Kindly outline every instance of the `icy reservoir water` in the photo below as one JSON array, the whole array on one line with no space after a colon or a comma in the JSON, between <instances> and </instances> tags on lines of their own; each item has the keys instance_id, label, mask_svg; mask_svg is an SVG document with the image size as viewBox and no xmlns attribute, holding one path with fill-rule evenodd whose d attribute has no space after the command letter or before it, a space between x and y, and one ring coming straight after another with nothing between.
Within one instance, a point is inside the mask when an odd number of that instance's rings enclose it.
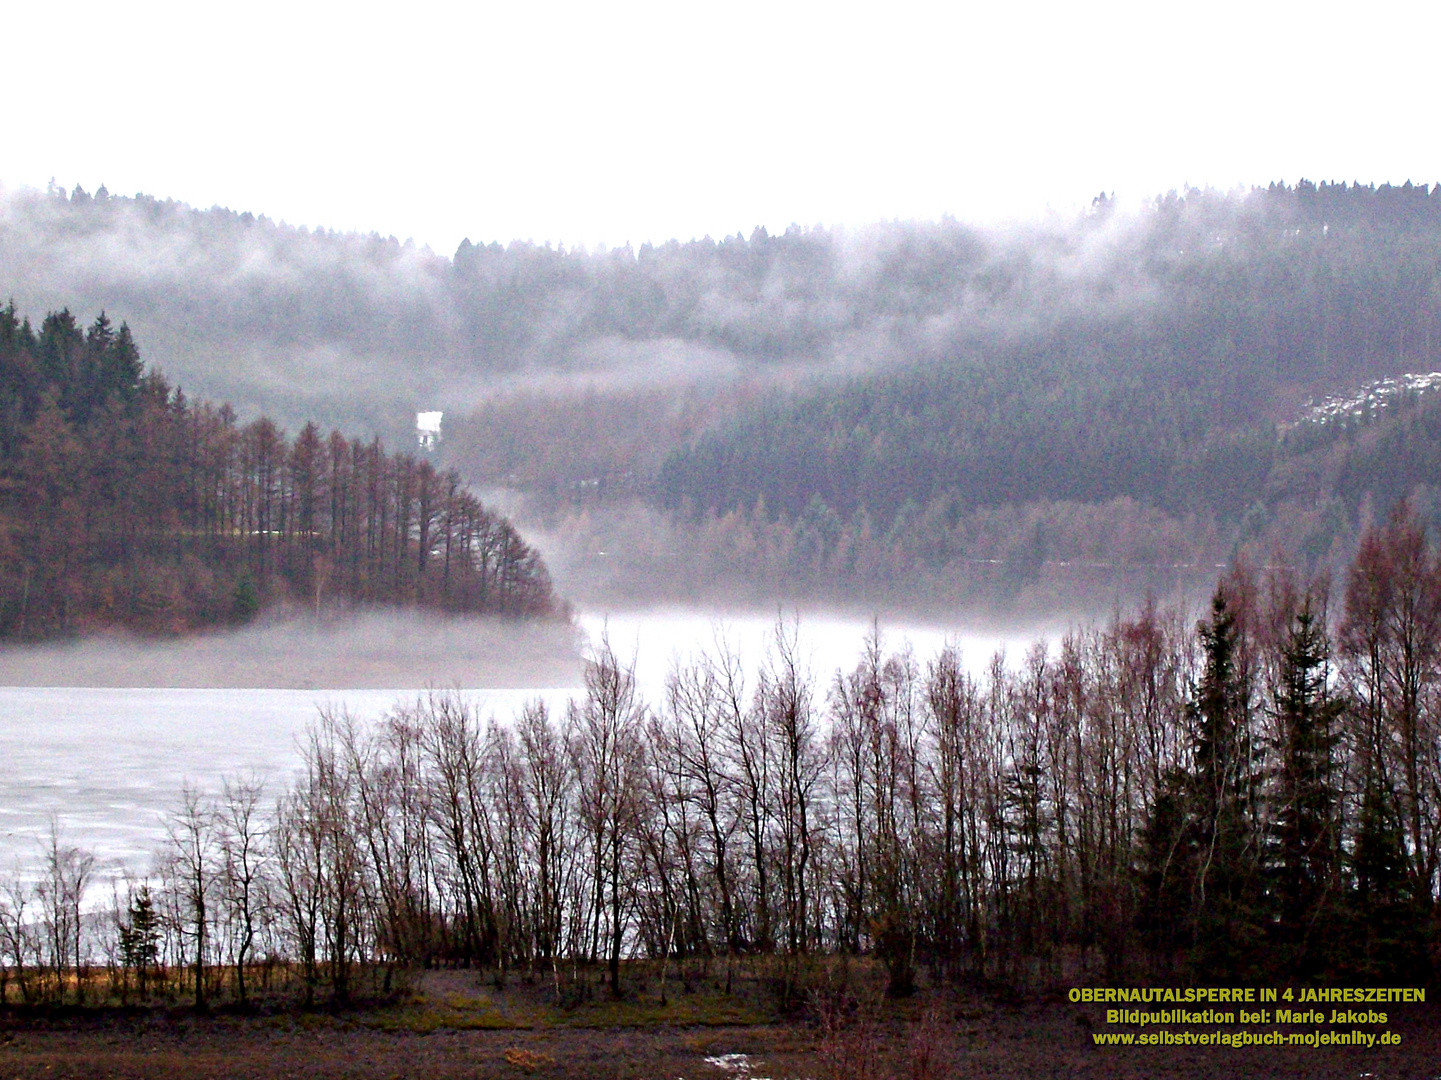
<instances>
[{"instance_id":1,"label":"icy reservoir water","mask_svg":"<svg viewBox=\"0 0 1441 1080\"><path fill-rule=\"evenodd\" d=\"M265 779L270 794L279 794L299 762L299 740L322 709L345 709L358 718L376 720L396 705L414 702L424 688L267 688L263 687L0 685L0 871L17 863L34 865L53 822L63 844L82 846L97 855L103 875L145 871L164 836L164 814L177 805L183 785L216 793L226 777L253 776ZM642 695L659 703L668 670L726 642L752 673L764 661L777 625L773 616L718 617L700 611L581 615L579 650L596 646L604 634L623 663L634 661ZM799 621L799 653L822 698L836 671L854 667L870 624L860 619L808 616ZM980 634L929 626L881 626L883 646L890 652L909 644L922 664L948 642L960 646L966 666L979 671L999 648L1017 661L1031 639L1019 635ZM478 685L430 676L428 686L459 686L482 714L508 720L530 698L542 697L556 709L580 692L579 659L567 677L545 685L519 685L502 671ZM64 673L101 671L86 655L70 651L61 667L0 668L0 674L67 681ZM254 648L252 640L238 638L224 672L245 671L241 650ZM396 633L389 652L403 671L406 633ZM277 671L272 658L262 672Z\"/></svg>"}]
</instances>

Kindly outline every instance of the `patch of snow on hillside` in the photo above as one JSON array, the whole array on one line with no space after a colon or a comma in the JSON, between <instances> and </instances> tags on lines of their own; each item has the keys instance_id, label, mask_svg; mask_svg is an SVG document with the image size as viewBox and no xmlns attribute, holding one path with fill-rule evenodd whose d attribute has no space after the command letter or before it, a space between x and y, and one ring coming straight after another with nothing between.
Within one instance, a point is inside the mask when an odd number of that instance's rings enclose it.
<instances>
[{"instance_id":1,"label":"patch of snow on hillside","mask_svg":"<svg viewBox=\"0 0 1441 1080\"><path fill-rule=\"evenodd\" d=\"M1308 402L1298 422L1302 424L1323 424L1371 419L1392 405L1427 394L1441 387L1441 371L1422 374L1407 374L1371 382L1352 395L1343 397L1329 397L1318 403Z\"/></svg>"}]
</instances>

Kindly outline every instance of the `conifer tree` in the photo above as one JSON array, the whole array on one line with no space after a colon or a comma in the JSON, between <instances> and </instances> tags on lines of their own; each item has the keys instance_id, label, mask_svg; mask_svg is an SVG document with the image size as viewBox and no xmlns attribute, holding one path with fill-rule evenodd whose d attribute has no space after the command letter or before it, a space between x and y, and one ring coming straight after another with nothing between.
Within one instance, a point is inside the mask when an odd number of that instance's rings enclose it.
<instances>
[{"instance_id":1,"label":"conifer tree","mask_svg":"<svg viewBox=\"0 0 1441 1080\"><path fill-rule=\"evenodd\" d=\"M1249 711L1250 690L1237 668L1239 628L1222 589L1213 598L1211 619L1199 627L1205 670L1190 710L1195 746L1195 806L1197 830L1197 860L1192 901L1196 916L1196 942L1201 956L1218 953L1234 959L1242 955L1255 928L1257 853L1252 829L1254 780Z\"/></svg>"},{"instance_id":2,"label":"conifer tree","mask_svg":"<svg viewBox=\"0 0 1441 1080\"><path fill-rule=\"evenodd\" d=\"M1298 970L1311 968L1310 946L1335 926L1329 918L1340 892L1339 794L1335 756L1338 739L1337 725L1345 702L1329 694L1329 644L1324 622L1315 615L1309 595L1292 621L1283 649L1275 701L1277 725L1274 806L1271 842L1274 878L1279 909L1278 930L1287 951L1286 967Z\"/></svg>"},{"instance_id":3,"label":"conifer tree","mask_svg":"<svg viewBox=\"0 0 1441 1080\"><path fill-rule=\"evenodd\" d=\"M1250 686L1238 663L1240 628L1222 587L1213 596L1210 619L1197 626L1205 666L1186 711L1191 743L1191 767L1172 769L1164 779L1143 834L1143 873L1153 906L1151 930L1159 946L1188 944L1193 967L1240 972L1259 961L1263 918L1258 846L1254 830L1256 779L1251 743Z\"/></svg>"},{"instance_id":4,"label":"conifer tree","mask_svg":"<svg viewBox=\"0 0 1441 1080\"><path fill-rule=\"evenodd\" d=\"M127 912L127 921L119 925L119 940L122 962L126 968L136 973L139 991L143 998L148 992L148 976L158 961L160 936L160 923L147 885L143 884L131 899Z\"/></svg>"}]
</instances>

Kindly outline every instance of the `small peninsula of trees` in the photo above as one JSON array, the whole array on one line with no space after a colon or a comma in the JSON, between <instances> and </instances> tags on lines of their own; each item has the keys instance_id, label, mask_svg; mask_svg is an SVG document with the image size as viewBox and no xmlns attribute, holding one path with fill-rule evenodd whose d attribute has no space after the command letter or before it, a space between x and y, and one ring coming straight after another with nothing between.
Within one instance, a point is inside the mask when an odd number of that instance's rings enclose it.
<instances>
[{"instance_id":1,"label":"small peninsula of trees","mask_svg":"<svg viewBox=\"0 0 1441 1080\"><path fill-rule=\"evenodd\" d=\"M755 669L724 649L676 666L653 701L604 641L588 665L584 694L559 709L534 700L510 720L487 719L459 694L433 694L372 722L326 712L307 734L295 781L269 794L250 782L179 799L151 877L119 885L112 913L80 930L79 897L96 872L93 858L51 840L38 878L0 891L0 992L32 1002L117 992L206 1001L284 986L307 999L345 999L388 985L397 968L460 965L550 986L558 1001L625 992L629 959L650 958L729 987L732 973L762 969L784 1001L796 1002L827 956L874 956L893 995L907 995L920 977L1014 988L1185 979L1422 985L1434 970L1441 871L1441 561L1406 507L1366 536L1340 598L1285 571L1228 571L1199 624L1151 605L974 673L952 647L925 659L868 637L855 668L818 679L805 668L794 627L781 625L769 656Z\"/></svg>"},{"instance_id":2,"label":"small peninsula of trees","mask_svg":"<svg viewBox=\"0 0 1441 1080\"><path fill-rule=\"evenodd\" d=\"M10 304L0 315L0 638L37 639L114 625L161 633L248 620L265 604L284 601L318 610L330 604L407 604L465 613L540 615L559 611L544 564L506 519L480 504L455 472L441 473L431 463L308 425L292 440L265 417L242 426L229 407L191 401L157 373L145 371L131 333L102 314L85 330L68 311L48 314L37 332Z\"/></svg>"}]
</instances>

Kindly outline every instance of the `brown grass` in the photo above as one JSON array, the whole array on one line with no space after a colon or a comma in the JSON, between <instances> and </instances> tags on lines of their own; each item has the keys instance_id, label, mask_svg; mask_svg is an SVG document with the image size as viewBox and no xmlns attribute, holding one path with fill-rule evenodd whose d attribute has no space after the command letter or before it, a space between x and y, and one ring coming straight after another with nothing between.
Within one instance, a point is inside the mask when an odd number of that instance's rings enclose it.
<instances>
[{"instance_id":1,"label":"brown grass","mask_svg":"<svg viewBox=\"0 0 1441 1080\"><path fill-rule=\"evenodd\" d=\"M747 1054L749 1075L784 1080L943 1080L1034 1077L1281 1077L1432 1076L1441 1057L1441 1006L1402 1006L1390 1026L1404 1035L1401 1047L1363 1051L1341 1048L1305 1051L1096 1047L1090 1032L1105 1029L1103 1012L1054 1000L1017 1005L931 988L903 1001L885 1000L873 972L853 962L847 969L817 972L804 1008L786 1015L766 1004L765 973L757 968L730 998L696 972L688 993L670 984L667 1005L660 1005L658 981L635 969L625 998L614 1002L599 994L570 1005L556 1004L543 982L509 978L503 991L474 971L433 971L418 977L402 1002L341 1012L283 1010L264 1015L218 1013L199 1017L184 1008L0 1011L0 1080L62 1076L150 1080L173 1076L244 1080L274 1077L467 1080L527 1076L556 1080L731 1080L743 1075L707 1064L705 1059Z\"/></svg>"},{"instance_id":2,"label":"brown grass","mask_svg":"<svg viewBox=\"0 0 1441 1080\"><path fill-rule=\"evenodd\" d=\"M524 1072L529 1073L555 1066L556 1062L555 1058L548 1054L521 1047L513 1047L506 1050L504 1056L506 1062Z\"/></svg>"}]
</instances>

